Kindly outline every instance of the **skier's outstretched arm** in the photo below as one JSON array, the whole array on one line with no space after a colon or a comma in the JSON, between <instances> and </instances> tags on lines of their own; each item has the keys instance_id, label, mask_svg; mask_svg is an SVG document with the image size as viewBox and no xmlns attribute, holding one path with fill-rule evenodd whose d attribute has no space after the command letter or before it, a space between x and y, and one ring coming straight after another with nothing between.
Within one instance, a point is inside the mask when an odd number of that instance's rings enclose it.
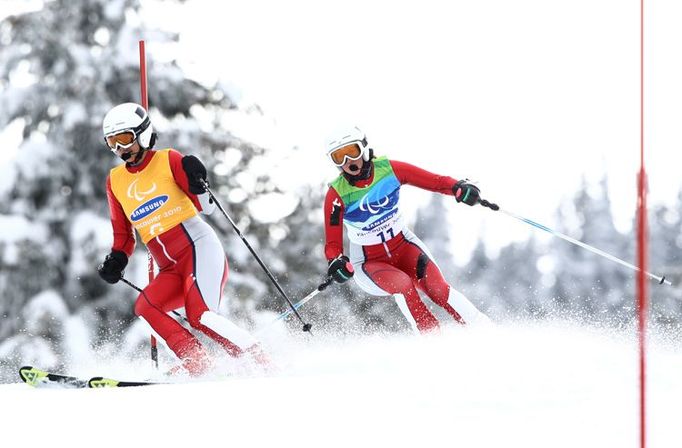
<instances>
[{"instance_id":1,"label":"skier's outstretched arm","mask_svg":"<svg viewBox=\"0 0 682 448\"><path fill-rule=\"evenodd\" d=\"M391 165L400 183L411 185L430 191L448 195L455 196L457 202L463 202L469 205L476 205L480 196L480 189L466 180L457 180L448 176L438 175L408 163L392 160Z\"/></svg>"}]
</instances>

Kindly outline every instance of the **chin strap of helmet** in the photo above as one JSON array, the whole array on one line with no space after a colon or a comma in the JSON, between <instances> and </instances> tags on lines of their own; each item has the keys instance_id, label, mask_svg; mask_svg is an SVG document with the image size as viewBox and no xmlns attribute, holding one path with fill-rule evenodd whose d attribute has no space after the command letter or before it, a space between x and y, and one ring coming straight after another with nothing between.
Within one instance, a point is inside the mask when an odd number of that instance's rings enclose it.
<instances>
[{"instance_id":1,"label":"chin strap of helmet","mask_svg":"<svg viewBox=\"0 0 682 448\"><path fill-rule=\"evenodd\" d=\"M157 140L157 134L156 132L152 132L150 139L150 141L148 147L144 149L152 149L154 146Z\"/></svg>"},{"instance_id":2,"label":"chin strap of helmet","mask_svg":"<svg viewBox=\"0 0 682 448\"><path fill-rule=\"evenodd\" d=\"M133 164L138 164L144 157L146 150L146 149L141 148L139 152L137 154L134 160L129 163Z\"/></svg>"},{"instance_id":3,"label":"chin strap of helmet","mask_svg":"<svg viewBox=\"0 0 682 448\"><path fill-rule=\"evenodd\" d=\"M131 157L131 153L128 152L128 153L121 154L119 157L124 161L127 162L130 157Z\"/></svg>"},{"instance_id":4,"label":"chin strap of helmet","mask_svg":"<svg viewBox=\"0 0 682 448\"><path fill-rule=\"evenodd\" d=\"M343 174L346 179L352 184L353 184L359 181L366 180L371 176L373 169L373 164L371 160L367 161L361 159L363 164L360 171L357 175L352 175L344 171Z\"/></svg>"},{"instance_id":5,"label":"chin strap of helmet","mask_svg":"<svg viewBox=\"0 0 682 448\"><path fill-rule=\"evenodd\" d=\"M144 157L144 155L146 151L147 150L141 147L140 148L140 149L131 160L132 154L130 153L125 153L119 156L122 160L126 162L127 165L136 165L141 162L141 161Z\"/></svg>"}]
</instances>

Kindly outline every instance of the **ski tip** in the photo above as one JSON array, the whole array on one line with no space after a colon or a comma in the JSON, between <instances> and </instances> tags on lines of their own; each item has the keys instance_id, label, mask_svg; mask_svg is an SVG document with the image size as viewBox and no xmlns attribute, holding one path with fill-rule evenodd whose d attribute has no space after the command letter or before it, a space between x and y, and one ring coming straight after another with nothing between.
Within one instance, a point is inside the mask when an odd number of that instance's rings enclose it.
<instances>
[{"instance_id":1,"label":"ski tip","mask_svg":"<svg viewBox=\"0 0 682 448\"><path fill-rule=\"evenodd\" d=\"M104 388L119 387L119 381L107 378L99 377L93 377L88 380L88 388Z\"/></svg>"},{"instance_id":2,"label":"ski tip","mask_svg":"<svg viewBox=\"0 0 682 448\"><path fill-rule=\"evenodd\" d=\"M24 366L19 369L19 374L22 380L27 384L35 387L42 382L48 375L48 373L42 370L36 368L32 366Z\"/></svg>"},{"instance_id":3,"label":"ski tip","mask_svg":"<svg viewBox=\"0 0 682 448\"><path fill-rule=\"evenodd\" d=\"M160 384L161 383L147 382L127 381L123 381L115 380L110 378L98 377L93 377L87 382L88 388L112 388L129 387L144 386Z\"/></svg>"},{"instance_id":4,"label":"ski tip","mask_svg":"<svg viewBox=\"0 0 682 448\"><path fill-rule=\"evenodd\" d=\"M20 375L23 375L23 372L25 372L33 370L35 368L32 366L28 365L26 366L22 366L19 370Z\"/></svg>"}]
</instances>

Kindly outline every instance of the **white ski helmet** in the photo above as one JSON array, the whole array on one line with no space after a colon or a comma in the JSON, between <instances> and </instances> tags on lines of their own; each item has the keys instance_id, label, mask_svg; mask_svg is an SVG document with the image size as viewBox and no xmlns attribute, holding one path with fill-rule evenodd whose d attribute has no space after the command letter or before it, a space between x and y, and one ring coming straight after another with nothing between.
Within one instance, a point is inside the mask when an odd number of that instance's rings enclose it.
<instances>
[{"instance_id":1,"label":"white ski helmet","mask_svg":"<svg viewBox=\"0 0 682 448\"><path fill-rule=\"evenodd\" d=\"M345 128L336 132L329 137L326 149L327 156L331 158L331 154L336 150L340 148L353 143L357 143L361 150L362 157L364 161L369 161L372 157L373 150L368 145L366 135L361 129L354 125L353 127Z\"/></svg>"},{"instance_id":2,"label":"white ski helmet","mask_svg":"<svg viewBox=\"0 0 682 448\"><path fill-rule=\"evenodd\" d=\"M156 135L153 131L152 125L147 113L143 107L135 103L123 103L112 108L105 116L103 120L103 132L105 140L107 136L120 133L127 131L132 131L142 149L150 149L154 144L156 139Z\"/></svg>"}]
</instances>

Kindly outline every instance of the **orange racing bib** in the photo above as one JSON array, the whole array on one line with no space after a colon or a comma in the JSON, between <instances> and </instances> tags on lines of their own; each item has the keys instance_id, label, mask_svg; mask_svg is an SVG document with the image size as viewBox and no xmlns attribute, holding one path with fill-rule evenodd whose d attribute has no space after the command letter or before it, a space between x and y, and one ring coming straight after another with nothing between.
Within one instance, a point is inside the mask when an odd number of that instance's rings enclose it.
<instances>
[{"instance_id":1,"label":"orange racing bib","mask_svg":"<svg viewBox=\"0 0 682 448\"><path fill-rule=\"evenodd\" d=\"M154 157L142 171L135 173L131 173L126 169L124 164L113 168L110 173L110 180L112 192L121 205L127 217L145 244L155 237L173 228L187 219L197 215L197 211L189 197L185 193L176 183L171 170L169 160L169 149L155 151Z\"/></svg>"}]
</instances>

